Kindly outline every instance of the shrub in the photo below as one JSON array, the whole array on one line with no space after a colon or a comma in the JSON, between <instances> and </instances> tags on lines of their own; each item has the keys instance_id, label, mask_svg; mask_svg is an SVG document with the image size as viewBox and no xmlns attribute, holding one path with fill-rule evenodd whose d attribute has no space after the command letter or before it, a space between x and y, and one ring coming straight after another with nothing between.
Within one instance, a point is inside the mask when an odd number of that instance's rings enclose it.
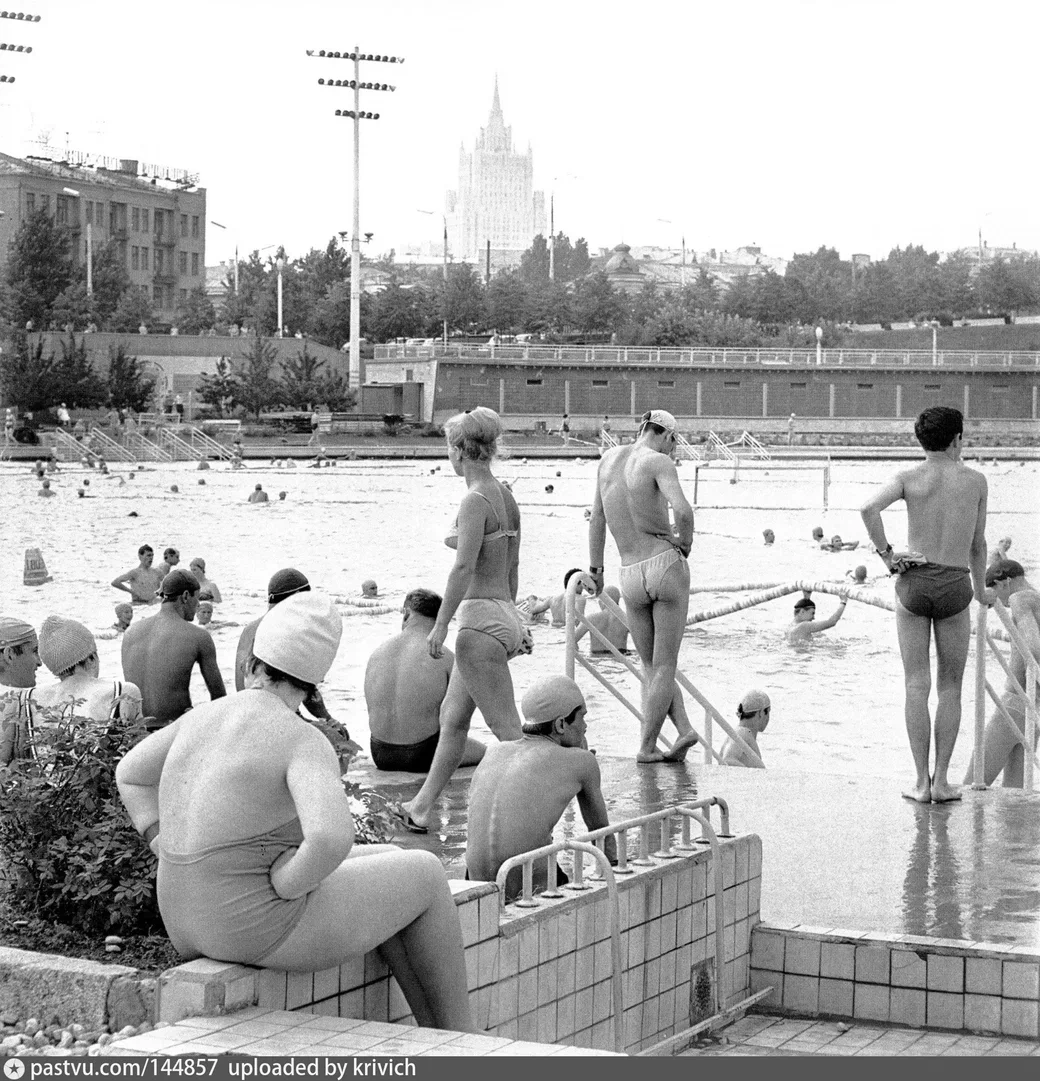
<instances>
[{"instance_id":1,"label":"shrub","mask_svg":"<svg viewBox=\"0 0 1040 1081\"><path fill-rule=\"evenodd\" d=\"M26 915L69 925L96 936L117 929L126 935L163 929L153 889L157 859L133 827L120 799L115 781L116 763L147 733L142 724L118 719L102 723L41 706L35 706L38 758L16 762L5 772L0 783L0 851L6 864L9 903ZM393 836L395 825L385 797L344 780L359 843L383 843ZM343 759L347 737L319 726Z\"/></svg>"},{"instance_id":2,"label":"shrub","mask_svg":"<svg viewBox=\"0 0 1040 1081\"><path fill-rule=\"evenodd\" d=\"M424 438L429 438L444 439L444 431L442 427L432 422L427 422L420 434Z\"/></svg>"}]
</instances>

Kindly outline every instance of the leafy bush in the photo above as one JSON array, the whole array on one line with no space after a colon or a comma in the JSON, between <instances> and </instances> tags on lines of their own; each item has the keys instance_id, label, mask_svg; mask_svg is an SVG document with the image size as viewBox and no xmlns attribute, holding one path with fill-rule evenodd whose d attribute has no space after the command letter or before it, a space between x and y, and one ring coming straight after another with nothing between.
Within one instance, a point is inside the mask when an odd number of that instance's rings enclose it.
<instances>
[{"instance_id":1,"label":"leafy bush","mask_svg":"<svg viewBox=\"0 0 1040 1081\"><path fill-rule=\"evenodd\" d=\"M116 762L146 733L141 723L118 720L100 724L78 716L63 717L60 711L37 706L34 711L36 717L38 758L13 763L0 786L0 849L7 864L10 902L27 913L62 922L96 935L115 927L127 933L146 932L162 926L154 898L155 857L132 826L120 800L115 781Z\"/></svg>"},{"instance_id":2,"label":"leafy bush","mask_svg":"<svg viewBox=\"0 0 1040 1081\"><path fill-rule=\"evenodd\" d=\"M27 916L63 923L95 936L117 929L126 935L163 929L153 890L157 860L132 825L118 794L115 778L116 763L147 733L140 723L117 719L103 724L36 705L38 758L12 763L0 781L0 852L5 863L9 905ZM395 823L384 796L344 780L359 843L383 843L393 836ZM343 760L345 736L321 727Z\"/></svg>"}]
</instances>

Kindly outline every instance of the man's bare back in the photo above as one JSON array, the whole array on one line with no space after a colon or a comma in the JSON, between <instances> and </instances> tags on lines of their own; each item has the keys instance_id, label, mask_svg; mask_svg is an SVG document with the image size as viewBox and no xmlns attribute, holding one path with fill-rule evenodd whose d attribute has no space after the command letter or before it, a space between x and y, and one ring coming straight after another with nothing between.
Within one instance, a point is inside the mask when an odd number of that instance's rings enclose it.
<instances>
[{"instance_id":1,"label":"man's bare back","mask_svg":"<svg viewBox=\"0 0 1040 1081\"><path fill-rule=\"evenodd\" d=\"M898 474L895 482L902 486L901 498L906 502L908 526L908 547L933 563L970 568L972 559L971 552L979 512L985 508L986 484L983 474L966 466L962 462L930 457L922 463Z\"/></svg>"},{"instance_id":2,"label":"man's bare back","mask_svg":"<svg viewBox=\"0 0 1040 1081\"><path fill-rule=\"evenodd\" d=\"M134 624L124 635L122 646L122 664L124 676L141 689L145 716L155 718L152 727L162 727L191 708L192 704L189 688L192 671L196 662L200 665L212 698L222 697L225 693L222 679L216 664L216 649L212 638L205 630L161 609L155 617Z\"/></svg>"},{"instance_id":3,"label":"man's bare back","mask_svg":"<svg viewBox=\"0 0 1040 1081\"><path fill-rule=\"evenodd\" d=\"M370 732L375 739L391 744L412 744L428 738L439 730L439 710L447 688L454 662L454 654L444 647L439 658L431 658L425 636L402 632L376 648L370 656L365 672L364 691L368 711Z\"/></svg>"}]
</instances>

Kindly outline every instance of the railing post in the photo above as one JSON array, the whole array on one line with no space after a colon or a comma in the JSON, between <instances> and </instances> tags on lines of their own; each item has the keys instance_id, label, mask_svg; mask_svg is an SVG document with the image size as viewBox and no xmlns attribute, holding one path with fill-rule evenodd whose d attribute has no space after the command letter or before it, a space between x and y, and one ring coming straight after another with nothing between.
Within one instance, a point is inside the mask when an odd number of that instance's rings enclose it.
<instances>
[{"instance_id":1,"label":"railing post","mask_svg":"<svg viewBox=\"0 0 1040 1081\"><path fill-rule=\"evenodd\" d=\"M976 635L974 744L972 789L983 789L987 787L985 781L985 719L986 699L985 684L986 680L985 669L987 606L980 603L976 616Z\"/></svg>"}]
</instances>

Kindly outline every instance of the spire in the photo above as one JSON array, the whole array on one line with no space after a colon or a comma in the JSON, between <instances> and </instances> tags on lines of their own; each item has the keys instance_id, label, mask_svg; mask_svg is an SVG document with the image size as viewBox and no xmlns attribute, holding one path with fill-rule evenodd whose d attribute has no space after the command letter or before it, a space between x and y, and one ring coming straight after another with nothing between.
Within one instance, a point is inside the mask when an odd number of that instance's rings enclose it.
<instances>
[{"instance_id":1,"label":"spire","mask_svg":"<svg viewBox=\"0 0 1040 1081\"><path fill-rule=\"evenodd\" d=\"M492 117L497 116L501 117L502 113L500 102L497 75L497 71L495 75L493 101L491 112Z\"/></svg>"},{"instance_id":2,"label":"spire","mask_svg":"<svg viewBox=\"0 0 1040 1081\"><path fill-rule=\"evenodd\" d=\"M511 128L505 125L501 107L497 76L496 72L494 86L493 101L487 127L482 129L477 144L477 149L485 151L512 152Z\"/></svg>"}]
</instances>

